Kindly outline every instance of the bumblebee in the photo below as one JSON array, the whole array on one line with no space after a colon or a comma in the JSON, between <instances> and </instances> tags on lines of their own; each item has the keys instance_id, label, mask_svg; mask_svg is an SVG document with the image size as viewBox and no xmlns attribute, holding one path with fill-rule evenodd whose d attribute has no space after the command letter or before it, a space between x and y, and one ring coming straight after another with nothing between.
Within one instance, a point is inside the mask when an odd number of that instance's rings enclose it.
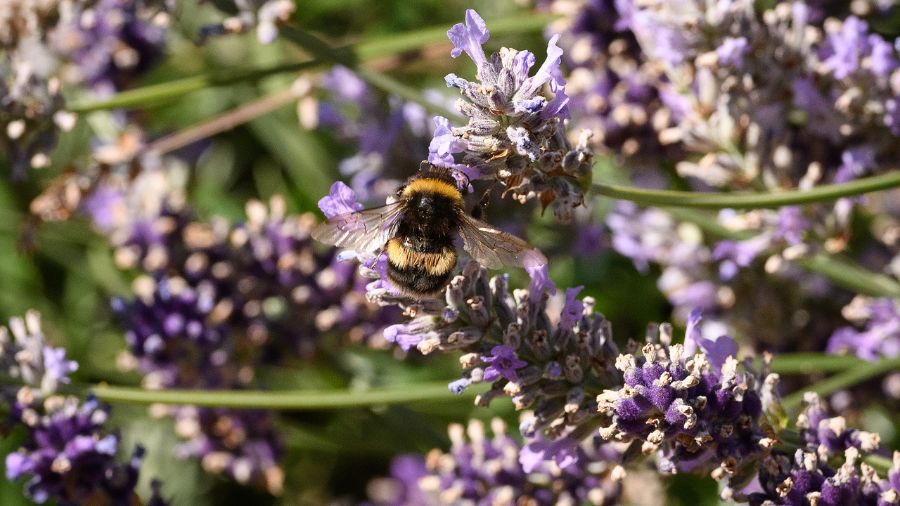
<instances>
[{"instance_id":1,"label":"bumblebee","mask_svg":"<svg viewBox=\"0 0 900 506\"><path fill-rule=\"evenodd\" d=\"M387 252L387 274L390 281L406 295L417 298L432 297L441 292L451 279L458 257L454 241L457 236L462 239L463 249L475 260L487 268L499 268L505 265L524 267L526 260L538 263L547 262L542 254L524 241L472 217L465 212L463 198L449 170L428 165L398 190L394 201L382 207L353 212L333 217L313 230L312 237L322 242L344 248L376 254Z\"/></svg>"}]
</instances>

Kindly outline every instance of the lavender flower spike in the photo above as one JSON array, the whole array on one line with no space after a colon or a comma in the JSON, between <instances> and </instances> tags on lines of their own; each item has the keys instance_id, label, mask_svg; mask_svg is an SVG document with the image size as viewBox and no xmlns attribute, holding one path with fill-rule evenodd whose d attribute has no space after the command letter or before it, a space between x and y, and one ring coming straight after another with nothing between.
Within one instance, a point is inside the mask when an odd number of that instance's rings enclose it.
<instances>
[{"instance_id":1,"label":"lavender flower spike","mask_svg":"<svg viewBox=\"0 0 900 506\"><path fill-rule=\"evenodd\" d=\"M415 314L414 318L385 330L385 336L407 349L413 347L425 354L441 351L461 350L462 378L449 384L451 392L460 393L471 383L491 382L491 389L476 398L476 404L486 406L498 397L510 397L518 410L533 409L533 414L522 432L528 439L543 434L551 443L566 435L578 441L588 436L598 415L596 401L586 391L590 385L613 385L619 382L613 363L619 351L612 339L609 324L600 314L595 312L592 298L576 299L577 290L567 290L567 299L560 310L551 310L548 300L555 288L546 275L546 263L528 270L534 276L530 289L509 290L506 276L487 277L487 271L471 260L462 265L461 274L453 278L444 293L444 300L420 302L382 297L381 304L398 304L405 314Z\"/></svg>"},{"instance_id":2,"label":"lavender flower spike","mask_svg":"<svg viewBox=\"0 0 900 506\"><path fill-rule=\"evenodd\" d=\"M659 470L670 473L685 468L709 470L718 479L743 479L737 472L738 463L743 466L760 458L764 449L773 443L766 435L764 414L774 407L778 376L761 371L754 370L749 362L740 364L734 356L727 357L719 368L712 366L710 359L705 353L686 357L684 346L671 343L671 326L664 324L659 326L659 332L650 334L640 356L621 354L616 361L616 366L623 374L624 384L619 390L608 390L597 397L600 412L611 419L612 423L599 431L605 439L621 441L640 441L644 454L657 453Z\"/></svg>"},{"instance_id":3,"label":"lavender flower spike","mask_svg":"<svg viewBox=\"0 0 900 506\"><path fill-rule=\"evenodd\" d=\"M30 309L23 318L11 318L8 328L0 326L0 375L5 376L13 382L27 387L36 388L44 395L55 393L60 383L69 383L68 375L78 369L78 363L65 359L65 349L48 346L41 327L40 314L36 311Z\"/></svg>"},{"instance_id":4,"label":"lavender flower spike","mask_svg":"<svg viewBox=\"0 0 900 506\"><path fill-rule=\"evenodd\" d=\"M439 160L442 164L483 179L497 179L506 185L510 194L521 202L537 197L545 208L552 203L559 221L570 221L573 208L582 204L583 198L580 181L590 177L591 154L586 145L591 133L583 134L576 147L571 146L562 121L568 117L568 98L559 67L563 52L557 45L558 36L552 37L548 45L546 59L534 75L529 75L536 59L530 51L502 48L487 59L481 46L489 37L483 21L474 11L468 10L465 24L457 24L447 33L455 47L451 54L455 58L464 51L477 63L477 82L471 82L454 74L446 75L446 85L459 89L462 97L455 106L468 120L467 126L452 128L449 133L459 142L449 143L447 130L439 127L431 146L431 157ZM553 96L549 98L543 94L543 88L548 83Z\"/></svg>"},{"instance_id":5,"label":"lavender flower spike","mask_svg":"<svg viewBox=\"0 0 900 506\"><path fill-rule=\"evenodd\" d=\"M809 392L804 397L806 406L795 422L801 430L802 444L800 448L790 453L777 448L764 458L758 468L757 481L759 485L753 492L745 493L729 488L723 490L723 499L749 503L753 506L788 506L812 504L829 505L871 505L886 506L900 504L900 452L895 452L892 465L887 474L887 479L880 477L874 468L863 462L863 457L877 450L879 443L879 435L848 428L843 417L827 417L823 404L815 393Z\"/></svg>"},{"instance_id":6,"label":"lavender flower spike","mask_svg":"<svg viewBox=\"0 0 900 506\"><path fill-rule=\"evenodd\" d=\"M126 463L116 462L116 456L119 446L119 437L103 428L108 416L108 408L92 397L81 403L74 397L51 396L42 405L22 409L20 419L28 429L28 437L22 448L6 457L6 475L11 482L26 477L25 495L39 504L52 500L61 505L100 504L123 506L134 504L140 464L144 451L141 447L135 448L132 458ZM156 504L166 504L157 498Z\"/></svg>"},{"instance_id":7,"label":"lavender flower spike","mask_svg":"<svg viewBox=\"0 0 900 506\"><path fill-rule=\"evenodd\" d=\"M571 451L578 464L562 468L542 460L527 468L520 462L527 449L506 433L506 426L500 419L493 419L490 424L493 435L488 434L482 421L471 420L466 428L456 423L448 428L452 445L449 451L432 450L423 458L406 454L395 459L391 467L391 477L373 481L368 488L371 504L381 506L434 506L450 504L492 505L507 504L526 504L540 506L571 504L612 505L618 503L621 492L621 480L625 474L621 466L614 464L620 457L616 450L596 440L572 443Z\"/></svg>"}]
</instances>

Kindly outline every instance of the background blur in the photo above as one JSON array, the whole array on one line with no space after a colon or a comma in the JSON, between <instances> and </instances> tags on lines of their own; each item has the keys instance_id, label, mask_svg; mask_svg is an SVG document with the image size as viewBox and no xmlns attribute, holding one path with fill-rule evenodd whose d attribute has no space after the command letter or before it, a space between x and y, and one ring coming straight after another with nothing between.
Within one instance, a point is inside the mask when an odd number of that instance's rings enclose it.
<instances>
[{"instance_id":1,"label":"background blur","mask_svg":"<svg viewBox=\"0 0 900 506\"><path fill-rule=\"evenodd\" d=\"M515 428L519 416L505 399L488 409L474 408L470 397L379 408L275 414L285 445L285 491L278 497L204 472L197 460L176 459L173 453L178 442L171 419L154 417L145 407L115 404L110 425L121 427L125 449L139 439L149 450L141 471L141 490L146 494L153 476L164 481L164 494L179 504L313 504L362 501L369 479L386 474L392 456L447 446L446 424L501 416ZM46 224L29 217L29 203L69 168L80 166L100 139L113 143L120 137L114 126L117 113L99 112L85 116L72 131L63 133L50 165L17 182L0 176L0 321L34 308L42 313L46 335L80 364L74 382L140 385L141 375L119 368L124 342L122 329L111 308L110 299L128 295L134 274L116 268L110 243L81 218ZM315 204L341 176L339 162L355 154L359 146L316 120L317 101L328 100L331 91L319 81L327 67L303 72L299 86L310 87L303 100L290 102L247 123L173 152L188 164L188 202L200 220L214 216L243 221L246 200L285 196L290 211L320 213ZM554 254L549 274L558 287L585 285L582 295L595 297L598 309L612 322L617 342L642 337L647 323L670 320L672 308L657 288L658 267L642 273L598 237L599 246L588 256L567 255L566 235L575 233L534 207L495 203L488 211L489 222L502 224L508 214L530 224L527 235L531 243ZM393 35L429 27L445 30L461 20L466 8L475 8L488 22L526 14L551 19L522 1L392 0L308 0L298 3L290 22L320 34L337 44L364 41L390 41ZM405 356L390 347L349 344L342 336L321 335L315 354L260 371L268 388L328 389L372 385L400 385L452 380L458 377L456 356ZM222 14L213 2L180 1L172 16L165 50L157 64L124 87L134 88L207 73L218 73L303 60L303 54L285 40L262 45L254 32L213 37L200 46L195 42L201 27L220 21ZM289 88L299 76L295 73L281 73L258 80L206 89L132 110L130 120L143 128L138 134L148 141L202 122L247 102ZM444 74L472 75L475 67L467 60L449 58L450 42L439 42L420 50L373 58L372 66L419 90L431 90L434 101L450 105L453 95L444 85ZM717 485L711 480L681 475L661 478L667 505L716 504ZM900 448L900 413L874 403L856 413L856 423L881 434L885 448ZM534 29L491 35L490 47L510 46L534 51L542 62L547 32L536 22ZM414 173L427 145L428 134L416 154L392 156L388 170L398 180ZM0 479L0 505L28 504L17 485ZM15 430L0 442L0 454L15 449L23 435ZM589 213L599 221L612 204L598 196ZM512 272L511 285L520 287L528 283L523 272ZM887 21L882 32L900 31L900 22ZM376 90L377 104L387 109L390 99ZM359 111L361 125L372 110ZM75 90L70 99L90 97Z\"/></svg>"}]
</instances>

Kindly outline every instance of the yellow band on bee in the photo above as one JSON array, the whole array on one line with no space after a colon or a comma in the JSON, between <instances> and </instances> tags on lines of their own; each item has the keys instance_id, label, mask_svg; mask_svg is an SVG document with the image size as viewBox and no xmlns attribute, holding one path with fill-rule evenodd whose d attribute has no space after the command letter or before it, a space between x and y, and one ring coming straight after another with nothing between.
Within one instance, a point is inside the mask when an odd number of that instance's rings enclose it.
<instances>
[{"instance_id":1,"label":"yellow band on bee","mask_svg":"<svg viewBox=\"0 0 900 506\"><path fill-rule=\"evenodd\" d=\"M394 238L387 243L386 248L389 260L391 264L398 269L417 268L424 269L428 274L439 275L446 273L455 266L457 257L455 250L448 248L439 253L429 253L417 252L403 246L400 239Z\"/></svg>"},{"instance_id":2,"label":"yellow band on bee","mask_svg":"<svg viewBox=\"0 0 900 506\"><path fill-rule=\"evenodd\" d=\"M402 195L408 197L415 193L434 193L451 199L457 202L462 202L462 197L460 192L455 185L439 179L423 178L412 180L404 189Z\"/></svg>"}]
</instances>

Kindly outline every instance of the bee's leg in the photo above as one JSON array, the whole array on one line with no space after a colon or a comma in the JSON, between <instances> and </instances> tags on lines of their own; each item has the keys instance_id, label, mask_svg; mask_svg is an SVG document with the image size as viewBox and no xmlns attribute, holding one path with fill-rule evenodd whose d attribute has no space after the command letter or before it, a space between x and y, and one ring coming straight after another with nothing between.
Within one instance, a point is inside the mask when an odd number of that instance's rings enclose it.
<instances>
[{"instance_id":1,"label":"bee's leg","mask_svg":"<svg viewBox=\"0 0 900 506\"><path fill-rule=\"evenodd\" d=\"M385 254L386 246L382 246L375 254L372 259L368 268L374 270L376 265L383 254Z\"/></svg>"},{"instance_id":2,"label":"bee's leg","mask_svg":"<svg viewBox=\"0 0 900 506\"><path fill-rule=\"evenodd\" d=\"M472 217L479 220L483 218L484 212L490 202L490 197L494 186L492 183L485 191L479 200L478 204L474 207L471 213Z\"/></svg>"}]
</instances>

